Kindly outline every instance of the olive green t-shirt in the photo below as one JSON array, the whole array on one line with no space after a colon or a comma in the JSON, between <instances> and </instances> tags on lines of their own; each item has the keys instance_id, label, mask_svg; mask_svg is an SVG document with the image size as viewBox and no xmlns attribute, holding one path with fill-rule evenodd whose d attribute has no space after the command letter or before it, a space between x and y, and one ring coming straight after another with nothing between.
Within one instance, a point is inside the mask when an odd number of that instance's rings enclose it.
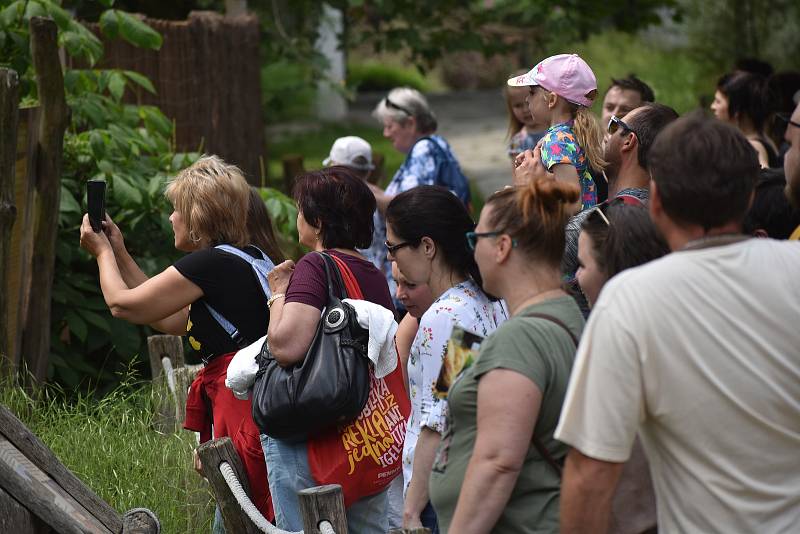
<instances>
[{"instance_id":1,"label":"olive green t-shirt","mask_svg":"<svg viewBox=\"0 0 800 534\"><path fill-rule=\"evenodd\" d=\"M542 403L534 432L558 462L566 455L567 447L553 438L565 395L576 349L573 340L563 328L549 320L536 317L524 317L530 313L540 313L552 316L562 321L579 340L584 324L583 317L573 298L566 296L529 306L503 324L483 342L476 363L463 372L451 388L448 398L449 411L446 430L439 447L430 480L430 497L436 512L440 529L446 533L452 520L467 467L472 456L477 430L477 397L479 381L484 374L500 368L516 371L532 380L543 393ZM522 468L508 502L493 529L496 533L557 533L559 529L559 504L560 476L539 454L531 442ZM480 515L480 509L469 512Z\"/></svg>"}]
</instances>

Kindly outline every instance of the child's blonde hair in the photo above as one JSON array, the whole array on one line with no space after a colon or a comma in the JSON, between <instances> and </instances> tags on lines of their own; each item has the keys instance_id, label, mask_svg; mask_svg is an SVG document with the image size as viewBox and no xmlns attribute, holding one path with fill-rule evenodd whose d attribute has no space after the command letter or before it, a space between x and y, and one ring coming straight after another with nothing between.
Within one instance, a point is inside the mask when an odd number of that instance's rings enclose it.
<instances>
[{"instance_id":1,"label":"child's blonde hair","mask_svg":"<svg viewBox=\"0 0 800 534\"><path fill-rule=\"evenodd\" d=\"M590 111L588 107L570 103L570 107L574 120L574 124L573 128L577 142L584 151L589 162L590 167L598 171L602 171L607 163L604 158L603 147L603 130L596 116Z\"/></svg>"}]
</instances>

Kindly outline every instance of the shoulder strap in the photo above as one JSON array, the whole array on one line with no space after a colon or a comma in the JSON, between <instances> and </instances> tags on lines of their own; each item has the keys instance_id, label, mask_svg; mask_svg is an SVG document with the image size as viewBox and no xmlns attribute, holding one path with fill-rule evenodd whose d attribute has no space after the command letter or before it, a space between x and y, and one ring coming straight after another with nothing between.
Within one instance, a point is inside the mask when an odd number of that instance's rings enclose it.
<instances>
[{"instance_id":1,"label":"shoulder strap","mask_svg":"<svg viewBox=\"0 0 800 534\"><path fill-rule=\"evenodd\" d=\"M527 313L520 316L525 317L534 317L543 319L553 323L557 325L563 329L569 336L577 348L579 341L575 335L567 326L564 322L557 318L551 315L547 314L532 312L534 313Z\"/></svg>"},{"instance_id":2,"label":"shoulder strap","mask_svg":"<svg viewBox=\"0 0 800 534\"><path fill-rule=\"evenodd\" d=\"M274 263L257 247L250 245L257 250L261 256L261 259L254 258L249 254L237 248L227 244L216 245L215 248L234 255L246 261L251 267L256 276L265 298L269 299L271 295L267 279L267 275L274 267ZM239 348L243 348L249 345L249 343L237 328L219 312L206 302L203 302L210 314L225 331L231 339Z\"/></svg>"},{"instance_id":3,"label":"shoulder strap","mask_svg":"<svg viewBox=\"0 0 800 534\"><path fill-rule=\"evenodd\" d=\"M275 266L271 259L262 251L254 245L247 245L258 251L262 258L255 258L249 254L235 247L225 244L215 246L216 248L234 255L246 261L250 265L258 280L262 290L268 300L271 296L271 291L268 284L267 275Z\"/></svg>"},{"instance_id":4,"label":"shoulder strap","mask_svg":"<svg viewBox=\"0 0 800 534\"><path fill-rule=\"evenodd\" d=\"M344 260L334 255L331 255L338 267L344 283L345 285L346 292L349 298L364 300L364 297L358 282L351 270Z\"/></svg>"},{"instance_id":5,"label":"shoulder strap","mask_svg":"<svg viewBox=\"0 0 800 534\"><path fill-rule=\"evenodd\" d=\"M558 475L560 479L563 474L563 468L562 464L555 460L551 454L541 441L539 437L534 433L532 439L532 443L539 454L554 470ZM574 333L569 329L563 321L549 314L535 313L528 313L521 315L524 317L534 317L544 319L557 325L567 332L577 349L578 344L578 340Z\"/></svg>"}]
</instances>

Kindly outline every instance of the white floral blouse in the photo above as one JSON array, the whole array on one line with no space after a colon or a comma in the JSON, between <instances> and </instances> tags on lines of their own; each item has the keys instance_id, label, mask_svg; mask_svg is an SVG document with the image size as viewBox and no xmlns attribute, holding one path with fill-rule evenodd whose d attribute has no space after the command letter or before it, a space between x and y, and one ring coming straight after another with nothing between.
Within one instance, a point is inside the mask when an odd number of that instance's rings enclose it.
<instances>
[{"instance_id":1,"label":"white floral blouse","mask_svg":"<svg viewBox=\"0 0 800 534\"><path fill-rule=\"evenodd\" d=\"M414 453L417 441L423 427L428 427L440 433L444 432L446 400L440 400L433 394L447 347L454 325L485 337L492 333L508 316L503 302L493 303L473 281L467 280L449 289L436 300L421 318L419 328L412 345L408 363L409 391L412 409L408 424L403 453L404 491L408 489L412 473Z\"/></svg>"}]
</instances>

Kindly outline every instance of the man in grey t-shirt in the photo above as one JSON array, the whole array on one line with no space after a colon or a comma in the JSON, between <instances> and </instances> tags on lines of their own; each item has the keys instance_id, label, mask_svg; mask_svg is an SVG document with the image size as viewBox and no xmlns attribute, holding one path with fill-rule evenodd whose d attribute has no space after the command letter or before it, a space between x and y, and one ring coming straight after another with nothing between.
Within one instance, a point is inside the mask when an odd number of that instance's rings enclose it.
<instances>
[{"instance_id":1,"label":"man in grey t-shirt","mask_svg":"<svg viewBox=\"0 0 800 534\"><path fill-rule=\"evenodd\" d=\"M629 201L645 203L649 197L649 185L650 177L647 170L647 159L650 148L659 132L679 116L671 107L655 103L647 103L630 112L614 124L606 143L604 158L607 162L605 173L608 183L610 200L621 197ZM584 210L571 218L566 225L566 243L564 256L562 260L562 272L584 314L588 314L588 307L577 285L575 275L578 268L578 240L582 223L591 210Z\"/></svg>"}]
</instances>

